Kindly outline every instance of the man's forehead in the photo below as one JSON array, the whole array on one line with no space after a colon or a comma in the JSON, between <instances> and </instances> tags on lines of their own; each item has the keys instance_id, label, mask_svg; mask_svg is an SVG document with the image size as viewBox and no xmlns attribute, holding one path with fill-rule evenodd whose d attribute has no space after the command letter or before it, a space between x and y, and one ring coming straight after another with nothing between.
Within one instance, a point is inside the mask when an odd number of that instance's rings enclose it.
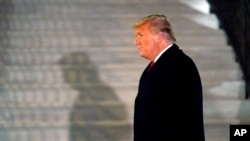
<instances>
[{"instance_id":1,"label":"man's forehead","mask_svg":"<svg viewBox=\"0 0 250 141\"><path fill-rule=\"evenodd\" d=\"M141 26L135 29L135 33L139 33L148 32L148 26L144 25Z\"/></svg>"},{"instance_id":2,"label":"man's forehead","mask_svg":"<svg viewBox=\"0 0 250 141\"><path fill-rule=\"evenodd\" d=\"M135 34L139 34L145 32L143 30L137 29L135 30Z\"/></svg>"}]
</instances>

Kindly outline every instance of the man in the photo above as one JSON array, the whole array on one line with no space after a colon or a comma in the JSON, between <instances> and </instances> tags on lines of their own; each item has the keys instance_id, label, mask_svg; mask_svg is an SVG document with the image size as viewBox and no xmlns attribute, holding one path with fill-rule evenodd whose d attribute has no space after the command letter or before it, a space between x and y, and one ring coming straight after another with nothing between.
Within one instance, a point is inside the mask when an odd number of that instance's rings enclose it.
<instances>
[{"instance_id":1,"label":"man","mask_svg":"<svg viewBox=\"0 0 250 141\"><path fill-rule=\"evenodd\" d=\"M205 141L203 117L203 105L201 80L196 66L192 59L183 52L178 46L169 22L165 15L149 15L136 22L133 26L135 30L135 43L139 50L139 55L154 63L150 63L145 69L140 79L138 93L135 100L134 119L134 141Z\"/></svg>"}]
</instances>

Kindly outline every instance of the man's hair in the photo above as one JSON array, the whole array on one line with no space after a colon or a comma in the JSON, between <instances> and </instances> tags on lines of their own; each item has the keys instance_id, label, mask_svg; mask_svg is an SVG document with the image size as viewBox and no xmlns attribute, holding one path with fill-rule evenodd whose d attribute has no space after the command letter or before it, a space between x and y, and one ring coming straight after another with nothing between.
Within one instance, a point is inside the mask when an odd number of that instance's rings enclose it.
<instances>
[{"instance_id":1,"label":"man's hair","mask_svg":"<svg viewBox=\"0 0 250 141\"><path fill-rule=\"evenodd\" d=\"M142 26L143 25L148 24L151 32L154 34L156 34L160 32L164 32L168 34L170 39L174 41L176 41L176 39L173 33L170 23L165 15L161 15L155 14L154 15L150 15L142 18L137 21L133 26L134 29L136 29Z\"/></svg>"}]
</instances>

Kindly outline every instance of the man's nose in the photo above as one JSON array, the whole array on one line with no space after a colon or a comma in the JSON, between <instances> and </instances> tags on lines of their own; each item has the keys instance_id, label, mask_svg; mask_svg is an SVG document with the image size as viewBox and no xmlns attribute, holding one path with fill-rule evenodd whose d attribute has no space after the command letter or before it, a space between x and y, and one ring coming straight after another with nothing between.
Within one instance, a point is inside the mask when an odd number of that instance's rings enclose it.
<instances>
[{"instance_id":1,"label":"man's nose","mask_svg":"<svg viewBox=\"0 0 250 141\"><path fill-rule=\"evenodd\" d=\"M139 40L137 39L135 39L134 42L135 45L138 45L139 44Z\"/></svg>"}]
</instances>

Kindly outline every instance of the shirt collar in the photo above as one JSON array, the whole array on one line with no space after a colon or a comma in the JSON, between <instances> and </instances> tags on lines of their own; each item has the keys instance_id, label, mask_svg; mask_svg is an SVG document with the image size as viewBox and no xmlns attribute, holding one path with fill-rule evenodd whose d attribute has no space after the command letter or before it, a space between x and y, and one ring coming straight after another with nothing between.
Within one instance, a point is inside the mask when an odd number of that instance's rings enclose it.
<instances>
[{"instance_id":1,"label":"shirt collar","mask_svg":"<svg viewBox=\"0 0 250 141\"><path fill-rule=\"evenodd\" d=\"M173 44L174 43L171 44L164 49L158 54L154 60L155 63L165 51L170 48Z\"/></svg>"}]
</instances>

